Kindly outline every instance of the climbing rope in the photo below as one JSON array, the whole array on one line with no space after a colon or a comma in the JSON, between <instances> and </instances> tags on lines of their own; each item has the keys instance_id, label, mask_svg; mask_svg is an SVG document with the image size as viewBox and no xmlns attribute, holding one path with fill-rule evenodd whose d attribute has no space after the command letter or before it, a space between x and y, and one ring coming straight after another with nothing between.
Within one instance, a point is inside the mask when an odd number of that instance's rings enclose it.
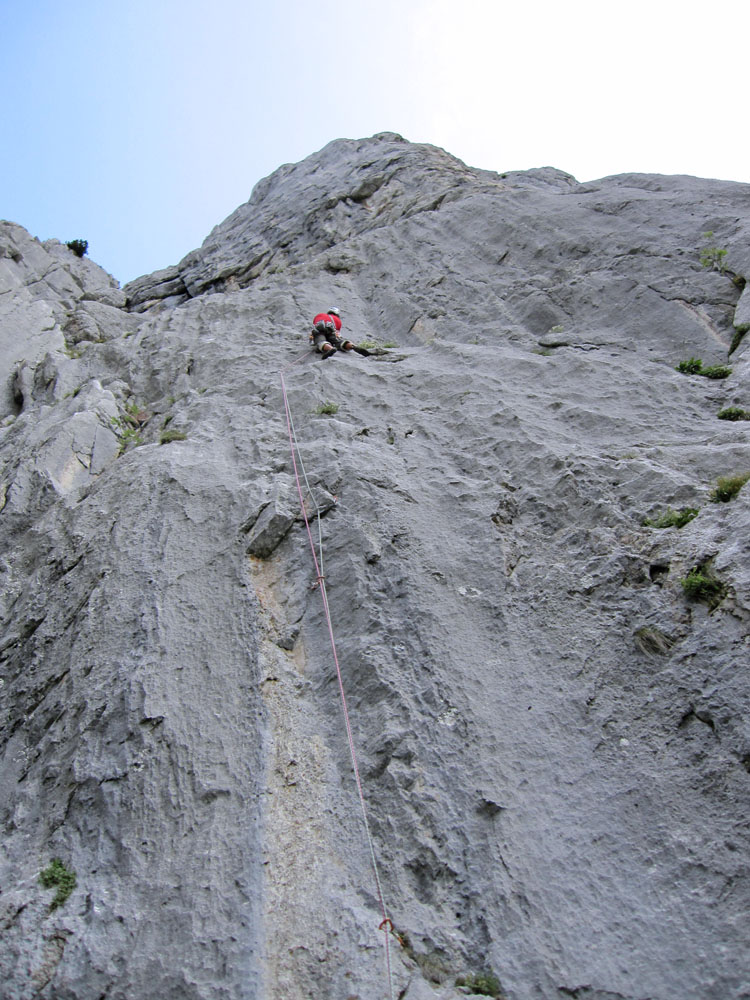
<instances>
[{"instance_id":1,"label":"climbing rope","mask_svg":"<svg viewBox=\"0 0 750 1000\"><path fill-rule=\"evenodd\" d=\"M378 902L382 917L378 930L384 931L384 946L386 970L391 1000L394 1000L389 933L393 927L386 908L375 850L368 819L365 797L360 773L342 676L336 646L323 569L323 555L321 513L305 471L290 407L284 375L301 360L301 356L285 369L279 372L281 384L292 461L300 504L316 574L317 583L321 596L338 683L341 704L346 730L351 760L360 803L364 828L369 849ZM312 500L318 527L318 551L317 553L303 494L300 476L300 469L309 496Z\"/></svg>"}]
</instances>

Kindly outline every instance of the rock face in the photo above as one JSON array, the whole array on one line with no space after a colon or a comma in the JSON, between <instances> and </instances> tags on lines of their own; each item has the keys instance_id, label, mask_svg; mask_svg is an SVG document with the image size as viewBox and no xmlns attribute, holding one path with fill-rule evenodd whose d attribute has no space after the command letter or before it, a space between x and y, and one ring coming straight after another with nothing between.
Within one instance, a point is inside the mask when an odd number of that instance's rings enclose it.
<instances>
[{"instance_id":1,"label":"rock face","mask_svg":"<svg viewBox=\"0 0 750 1000\"><path fill-rule=\"evenodd\" d=\"M394 998L456 1000L492 971L506 1000L734 1000L747 997L750 579L750 485L726 503L710 500L718 477L750 472L747 422L717 419L722 408L750 409L746 278L750 276L750 186L682 177L623 175L584 185L552 168L500 175L470 169L444 152L387 134L357 142L338 140L300 164L283 166L181 263L124 287L56 241L40 244L14 223L0 226L2 638L0 941L3 995L11 1000L299 1000L389 997L378 908L322 605L294 480L278 370L283 369L301 455L320 516L326 584L372 835L390 918ZM394 343L386 354L319 361L304 353L310 317L335 303L352 338ZM38 875L57 857L77 879L69 899L55 908ZM724 380L674 370L688 358L733 369ZM681 583L696 569L715 584L712 594L689 597ZM643 523L689 507L698 514L681 528Z\"/></svg>"}]
</instances>

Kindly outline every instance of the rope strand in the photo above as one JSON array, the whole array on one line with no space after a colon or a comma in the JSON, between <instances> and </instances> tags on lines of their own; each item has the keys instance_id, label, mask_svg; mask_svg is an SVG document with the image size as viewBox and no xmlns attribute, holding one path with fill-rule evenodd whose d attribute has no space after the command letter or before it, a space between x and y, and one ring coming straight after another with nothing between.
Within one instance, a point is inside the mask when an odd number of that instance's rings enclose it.
<instances>
[{"instance_id":1,"label":"rope strand","mask_svg":"<svg viewBox=\"0 0 750 1000\"><path fill-rule=\"evenodd\" d=\"M305 471L294 427L283 370L280 375L292 461L299 499L323 604L324 611L337 678L351 760L361 807L362 817L373 870L378 902L383 917L378 929L384 930L384 944L386 969L391 1000L394 1000L389 933L389 928L393 926L387 912L375 850L367 814L366 803L357 758L341 670L338 657L323 570L323 556L321 514ZM298 459L307 490L313 501L318 524L319 546L320 557L317 555L303 495L298 466Z\"/></svg>"}]
</instances>

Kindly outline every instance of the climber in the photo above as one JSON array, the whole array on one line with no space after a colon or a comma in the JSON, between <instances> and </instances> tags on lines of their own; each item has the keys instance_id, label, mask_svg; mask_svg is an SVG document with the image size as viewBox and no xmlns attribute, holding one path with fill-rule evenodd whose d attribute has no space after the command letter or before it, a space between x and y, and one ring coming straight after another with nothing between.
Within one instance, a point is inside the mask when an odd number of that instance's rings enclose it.
<instances>
[{"instance_id":1,"label":"climber","mask_svg":"<svg viewBox=\"0 0 750 1000\"><path fill-rule=\"evenodd\" d=\"M348 352L353 350L358 353L365 356L369 355L369 351L358 347L349 340L345 339L340 335L342 324L339 310L335 308L330 308L327 313L321 313L316 315L313 320L313 326L310 336L310 340L313 344L315 349L325 357L333 356L337 350Z\"/></svg>"}]
</instances>

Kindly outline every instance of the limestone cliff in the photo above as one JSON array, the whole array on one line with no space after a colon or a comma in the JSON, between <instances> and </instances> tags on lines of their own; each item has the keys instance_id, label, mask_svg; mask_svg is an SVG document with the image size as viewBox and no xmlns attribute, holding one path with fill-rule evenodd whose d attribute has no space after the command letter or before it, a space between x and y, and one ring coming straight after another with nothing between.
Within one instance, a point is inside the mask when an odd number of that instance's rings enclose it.
<instances>
[{"instance_id":1,"label":"limestone cliff","mask_svg":"<svg viewBox=\"0 0 750 1000\"><path fill-rule=\"evenodd\" d=\"M181 263L124 287L57 241L38 242L16 223L0 225L1 486L0 993L9 1000L372 1000L387 996L380 922L321 602L296 498L278 372L294 363L285 376L305 466L321 505L327 587L382 884L393 923L394 996L408 1000L457 1000L491 970L506 1000L736 1000L747 997L750 546L750 485L725 502L711 500L719 477L750 473L747 421L718 418L749 411L750 186L685 177L623 175L584 185L552 168L502 175L471 169L442 151L386 133L363 141L338 140L300 164L283 166ZM336 304L353 339L395 345L371 357L301 358L311 316ZM38 880L56 858L77 882L64 903ZM689 358L732 369L726 379L675 370ZM697 569L713 591L685 591ZM686 510L683 527L657 525Z\"/></svg>"}]
</instances>

